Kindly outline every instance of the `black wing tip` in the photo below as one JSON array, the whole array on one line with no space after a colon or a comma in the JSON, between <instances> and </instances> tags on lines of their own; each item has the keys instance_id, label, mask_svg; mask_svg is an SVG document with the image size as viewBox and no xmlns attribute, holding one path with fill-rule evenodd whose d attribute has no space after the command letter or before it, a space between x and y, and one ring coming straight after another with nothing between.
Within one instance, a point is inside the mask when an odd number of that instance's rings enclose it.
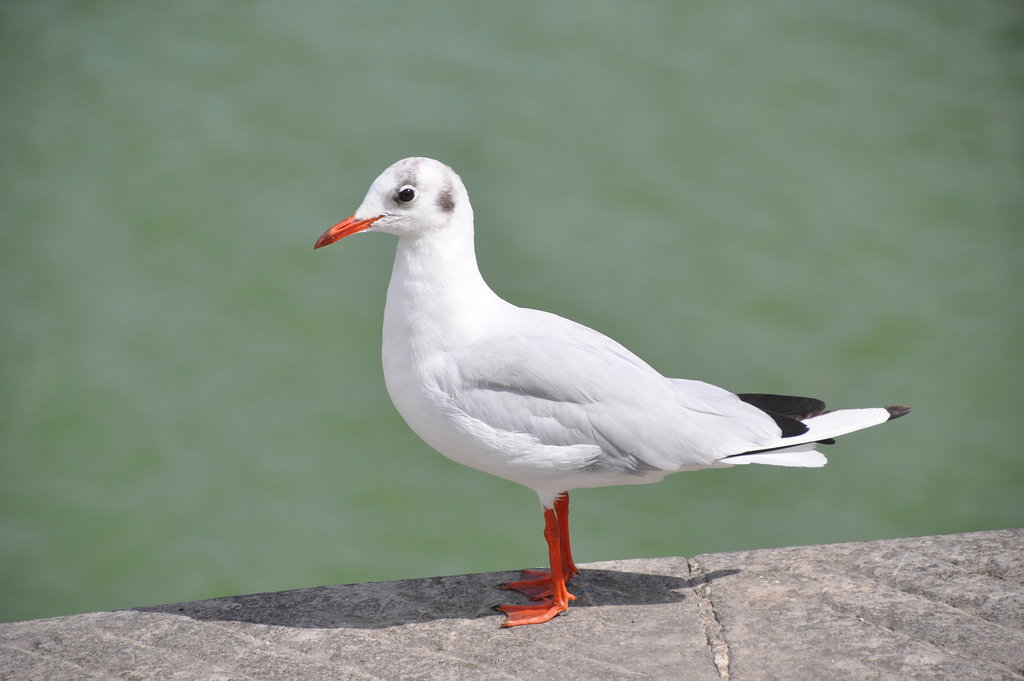
<instances>
[{"instance_id":1,"label":"black wing tip","mask_svg":"<svg viewBox=\"0 0 1024 681\"><path fill-rule=\"evenodd\" d=\"M826 404L822 400L812 398L764 393L740 393L736 394L741 400L766 412L783 416L798 420L803 420L826 412Z\"/></svg>"},{"instance_id":2,"label":"black wing tip","mask_svg":"<svg viewBox=\"0 0 1024 681\"><path fill-rule=\"evenodd\" d=\"M910 407L899 405L891 405L885 407L885 408L889 414L889 421L894 420L910 413L911 409Z\"/></svg>"}]
</instances>

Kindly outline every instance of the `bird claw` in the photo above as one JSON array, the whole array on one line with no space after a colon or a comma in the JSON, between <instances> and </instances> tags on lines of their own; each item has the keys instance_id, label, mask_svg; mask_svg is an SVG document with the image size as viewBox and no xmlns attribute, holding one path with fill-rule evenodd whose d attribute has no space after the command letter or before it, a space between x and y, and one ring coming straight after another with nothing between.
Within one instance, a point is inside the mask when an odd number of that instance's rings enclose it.
<instances>
[{"instance_id":1,"label":"bird claw","mask_svg":"<svg viewBox=\"0 0 1024 681\"><path fill-rule=\"evenodd\" d=\"M520 576L532 578L499 584L499 588L506 590L515 590L529 597L534 601L553 596L554 592L554 584L551 572L531 570L523 570ZM568 600L576 600L572 594L567 593Z\"/></svg>"},{"instance_id":2,"label":"bird claw","mask_svg":"<svg viewBox=\"0 0 1024 681\"><path fill-rule=\"evenodd\" d=\"M549 598L545 598L535 604L523 605L510 605L496 606L495 610L506 614L506 620L501 626L505 628L520 625L537 624L545 622L551 619L567 609L567 605L557 605Z\"/></svg>"}]
</instances>

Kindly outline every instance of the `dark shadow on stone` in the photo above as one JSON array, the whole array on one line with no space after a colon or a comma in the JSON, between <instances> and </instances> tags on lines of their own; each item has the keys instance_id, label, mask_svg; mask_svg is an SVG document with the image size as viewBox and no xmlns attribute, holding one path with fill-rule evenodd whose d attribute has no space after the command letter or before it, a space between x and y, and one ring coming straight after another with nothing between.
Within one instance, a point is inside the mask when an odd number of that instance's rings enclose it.
<instances>
[{"instance_id":1,"label":"dark shadow on stone","mask_svg":"<svg viewBox=\"0 0 1024 681\"><path fill-rule=\"evenodd\" d=\"M238 596L141 608L135 611L179 615L202 621L229 621L302 628L354 628L373 629L446 619L467 619L494 616L496 627L502 620L502 614L493 611L494 606L509 603L527 603L529 599L518 593L499 589L497 585L518 578L518 572L501 572L321 587L272 593ZM569 610L598 606L658 605L679 602L693 597L691 581L682 577L606 570L583 569L568 585L576 598ZM740 570L719 570L704 576L709 581L734 574Z\"/></svg>"}]
</instances>

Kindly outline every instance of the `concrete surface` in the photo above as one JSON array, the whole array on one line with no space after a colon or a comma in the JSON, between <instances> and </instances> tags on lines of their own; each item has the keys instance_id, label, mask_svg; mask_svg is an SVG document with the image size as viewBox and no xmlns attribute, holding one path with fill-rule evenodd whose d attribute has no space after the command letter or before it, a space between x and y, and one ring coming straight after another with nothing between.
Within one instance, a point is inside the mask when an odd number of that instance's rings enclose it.
<instances>
[{"instance_id":1,"label":"concrete surface","mask_svg":"<svg viewBox=\"0 0 1024 681\"><path fill-rule=\"evenodd\" d=\"M777 679L789 681L841 679L1024 679L1024 529L954 535L704 555L698 557L619 561L586 565L570 586L577 598L568 612L543 625L500 629L501 616L491 606L526 598L495 587L517 575L507 572L325 587L5 624L0 624L0 679L463 679Z\"/></svg>"}]
</instances>

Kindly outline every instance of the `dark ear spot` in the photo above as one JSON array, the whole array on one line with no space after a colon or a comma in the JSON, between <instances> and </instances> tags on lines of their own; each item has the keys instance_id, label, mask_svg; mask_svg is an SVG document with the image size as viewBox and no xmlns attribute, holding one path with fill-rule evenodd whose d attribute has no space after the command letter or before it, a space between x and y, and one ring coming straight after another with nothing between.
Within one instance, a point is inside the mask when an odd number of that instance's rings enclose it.
<instances>
[{"instance_id":1,"label":"dark ear spot","mask_svg":"<svg viewBox=\"0 0 1024 681\"><path fill-rule=\"evenodd\" d=\"M446 188L439 193L437 203L440 209L444 212L449 213L453 211L455 207L454 197L450 188Z\"/></svg>"}]
</instances>

